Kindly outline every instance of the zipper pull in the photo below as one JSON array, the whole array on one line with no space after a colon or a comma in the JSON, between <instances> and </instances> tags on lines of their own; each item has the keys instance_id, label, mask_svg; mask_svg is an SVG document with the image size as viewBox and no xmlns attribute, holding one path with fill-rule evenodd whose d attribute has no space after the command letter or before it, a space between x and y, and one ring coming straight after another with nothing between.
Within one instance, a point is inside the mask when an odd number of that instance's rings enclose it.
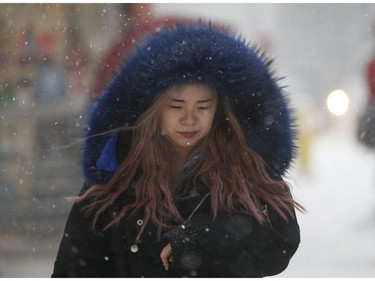
<instances>
[{"instance_id":1,"label":"zipper pull","mask_svg":"<svg viewBox=\"0 0 375 281\"><path fill-rule=\"evenodd\" d=\"M267 221L271 228L273 228L273 226L269 217L268 210L268 205L266 204L264 205L263 205L262 209L263 209L262 211L264 215L265 216Z\"/></svg>"}]
</instances>

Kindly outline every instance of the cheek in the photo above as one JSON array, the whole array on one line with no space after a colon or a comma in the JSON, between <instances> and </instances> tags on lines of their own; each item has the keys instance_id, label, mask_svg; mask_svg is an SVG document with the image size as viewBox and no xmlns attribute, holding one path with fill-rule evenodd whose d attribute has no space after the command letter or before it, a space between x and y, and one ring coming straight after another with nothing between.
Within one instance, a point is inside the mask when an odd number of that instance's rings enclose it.
<instances>
[{"instance_id":1,"label":"cheek","mask_svg":"<svg viewBox=\"0 0 375 281\"><path fill-rule=\"evenodd\" d=\"M207 112L203 113L201 120L201 124L203 125L207 132L208 131L211 129L213 122L214 118L214 114L213 114L210 112Z\"/></svg>"},{"instance_id":2,"label":"cheek","mask_svg":"<svg viewBox=\"0 0 375 281\"><path fill-rule=\"evenodd\" d=\"M175 126L175 117L170 115L171 114L163 114L160 119L160 128L161 132L163 135L167 134L167 132L172 130Z\"/></svg>"}]
</instances>

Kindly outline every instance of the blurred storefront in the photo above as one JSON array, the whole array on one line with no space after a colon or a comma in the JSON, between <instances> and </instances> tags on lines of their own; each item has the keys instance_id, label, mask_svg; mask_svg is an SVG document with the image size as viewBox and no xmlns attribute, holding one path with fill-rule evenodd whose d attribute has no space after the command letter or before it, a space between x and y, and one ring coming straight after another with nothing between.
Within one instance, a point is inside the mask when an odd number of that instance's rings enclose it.
<instances>
[{"instance_id":1,"label":"blurred storefront","mask_svg":"<svg viewBox=\"0 0 375 281\"><path fill-rule=\"evenodd\" d=\"M71 205L65 200L66 196L76 195L82 184L80 168L81 144L71 144L74 140L82 138L85 125L85 116L90 100L91 85L103 52L113 40L118 23L112 14L118 10L116 4L1 4L0 12L0 177L0 277L3 276L1 270L2 261L20 255L32 259L40 255L54 255Z\"/></svg>"}]
</instances>

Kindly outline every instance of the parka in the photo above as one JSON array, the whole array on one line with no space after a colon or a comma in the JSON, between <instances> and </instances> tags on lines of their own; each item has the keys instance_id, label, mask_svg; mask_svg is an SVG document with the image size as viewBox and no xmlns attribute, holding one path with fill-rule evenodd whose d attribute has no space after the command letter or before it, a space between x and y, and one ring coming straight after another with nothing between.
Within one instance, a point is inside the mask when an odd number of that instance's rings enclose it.
<instances>
[{"instance_id":1,"label":"parka","mask_svg":"<svg viewBox=\"0 0 375 281\"><path fill-rule=\"evenodd\" d=\"M102 96L92 108L83 151L82 164L85 181L81 194L92 185L106 183L126 157L131 145L132 135L123 131L110 134L100 134L127 124L132 124L151 103L158 96L171 86L187 83L204 83L212 85L218 93L229 101L247 136L249 145L265 160L271 177L281 179L295 156L295 132L293 115L286 96L270 71L270 62L260 55L256 48L249 45L242 39L233 35L225 28L203 23L185 24L156 32L149 40L144 42L122 66ZM295 214L286 221L266 203L261 206L267 222L261 224L251 215L240 213L227 213L221 210L215 218L211 211L210 188L198 179L193 182L185 179L178 190L188 196L176 196L175 204L185 221L164 231L158 237L156 224L148 223L140 239L135 240L145 216L141 210L125 216L118 225L105 228L124 206L133 202L136 196L133 185L120 195L100 218L94 230L92 226L93 214L81 212L86 202L75 203L69 215L54 266L52 277L260 277L278 274L286 268L300 243L300 232ZM170 270L166 271L160 258L161 251L169 242L172 247L172 261ZM182 173L187 173L200 158L199 148L189 156Z\"/></svg>"}]
</instances>

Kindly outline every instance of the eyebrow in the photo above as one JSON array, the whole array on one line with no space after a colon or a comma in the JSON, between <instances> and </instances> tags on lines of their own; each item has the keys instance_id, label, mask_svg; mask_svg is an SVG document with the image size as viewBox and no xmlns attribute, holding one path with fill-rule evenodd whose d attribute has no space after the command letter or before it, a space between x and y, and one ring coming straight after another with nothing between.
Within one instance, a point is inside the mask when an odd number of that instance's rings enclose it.
<instances>
[{"instance_id":1,"label":"eyebrow","mask_svg":"<svg viewBox=\"0 0 375 281\"><path fill-rule=\"evenodd\" d=\"M210 98L206 99L197 101L197 103L204 103L213 101L213 98ZM169 99L173 102L177 102L184 103L185 101L185 100L174 98Z\"/></svg>"}]
</instances>

